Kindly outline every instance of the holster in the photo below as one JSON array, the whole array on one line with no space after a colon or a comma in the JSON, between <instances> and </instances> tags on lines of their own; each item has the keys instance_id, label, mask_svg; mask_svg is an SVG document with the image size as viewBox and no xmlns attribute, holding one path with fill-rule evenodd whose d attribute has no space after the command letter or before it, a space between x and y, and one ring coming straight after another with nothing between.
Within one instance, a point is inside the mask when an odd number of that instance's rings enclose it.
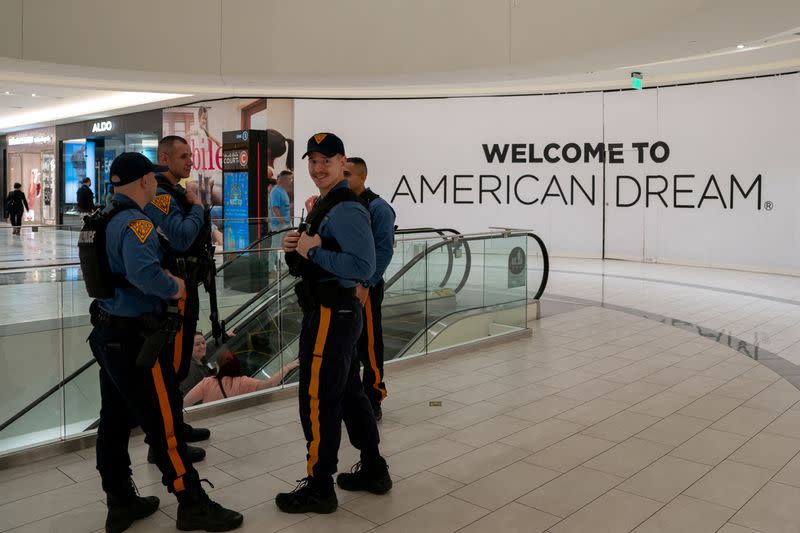
<instances>
[{"instance_id":1,"label":"holster","mask_svg":"<svg viewBox=\"0 0 800 533\"><path fill-rule=\"evenodd\" d=\"M307 280L303 280L296 284L294 289L298 299L299 304L304 313L311 312L321 305L325 307L332 308L338 303L355 297L355 288L344 288L334 282L330 283L315 283Z\"/></svg>"},{"instance_id":2,"label":"holster","mask_svg":"<svg viewBox=\"0 0 800 533\"><path fill-rule=\"evenodd\" d=\"M163 316L158 316L148 313L140 316L139 319L141 326L141 334L144 339L136 360L136 365L145 368L152 368L162 350L175 336L182 326L183 322L183 318L181 314L171 307L169 307L167 313Z\"/></svg>"}]
</instances>

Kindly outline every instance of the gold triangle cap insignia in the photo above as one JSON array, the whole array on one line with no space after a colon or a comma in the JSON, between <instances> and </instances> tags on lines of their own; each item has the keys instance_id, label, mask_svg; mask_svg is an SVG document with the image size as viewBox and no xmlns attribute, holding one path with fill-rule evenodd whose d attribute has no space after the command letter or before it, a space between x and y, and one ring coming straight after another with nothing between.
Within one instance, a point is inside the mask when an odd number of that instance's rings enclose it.
<instances>
[{"instance_id":1,"label":"gold triangle cap insignia","mask_svg":"<svg viewBox=\"0 0 800 533\"><path fill-rule=\"evenodd\" d=\"M140 219L129 222L128 226L134 233L142 245L144 244L155 226L149 221Z\"/></svg>"},{"instance_id":2,"label":"gold triangle cap insignia","mask_svg":"<svg viewBox=\"0 0 800 533\"><path fill-rule=\"evenodd\" d=\"M325 133L317 133L319 134L315 134L314 137L315 142L319 145L327 136L327 134Z\"/></svg>"},{"instance_id":3,"label":"gold triangle cap insignia","mask_svg":"<svg viewBox=\"0 0 800 533\"><path fill-rule=\"evenodd\" d=\"M162 194L156 196L151 202L154 206L158 208L161 212L168 216L170 207L170 199L171 199L169 194Z\"/></svg>"}]
</instances>

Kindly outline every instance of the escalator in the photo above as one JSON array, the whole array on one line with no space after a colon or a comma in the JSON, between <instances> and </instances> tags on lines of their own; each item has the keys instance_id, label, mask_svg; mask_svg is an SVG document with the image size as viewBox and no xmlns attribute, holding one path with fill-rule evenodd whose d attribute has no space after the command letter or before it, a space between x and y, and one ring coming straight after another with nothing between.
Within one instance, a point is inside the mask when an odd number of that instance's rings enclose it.
<instances>
[{"instance_id":1,"label":"escalator","mask_svg":"<svg viewBox=\"0 0 800 533\"><path fill-rule=\"evenodd\" d=\"M386 272L385 298L383 305L383 322L386 361L428 353L440 347L470 342L506 331L517 331L527 328L527 304L541 296L546 285L549 267L547 253L541 239L531 233L510 231L461 236L457 231L428 228L398 230L394 257ZM218 273L217 282L226 316L225 329L236 329L236 335L218 346L209 338L209 354L211 362L223 348L237 353L246 374L265 380L297 356L297 344L302 316L293 290L296 280L287 274L281 260L279 270L261 278L261 286L249 291L233 290L226 286L231 270L258 260L272 262L276 251L264 248L264 238L247 249L227 256ZM52 422L48 428L37 420L47 418L57 403L65 419L64 389L76 389L80 394L70 393L73 424L61 424L56 441L80 434L93 426L99 407L99 397L94 360L87 351L86 363L45 392L36 400L0 424L0 455L4 452L3 442L23 434L53 432ZM512 279L510 257L519 249L529 258L520 277ZM297 381L297 373L289 373L283 384ZM446 337L447 343L435 342ZM51 437L38 442L52 442Z\"/></svg>"}]
</instances>

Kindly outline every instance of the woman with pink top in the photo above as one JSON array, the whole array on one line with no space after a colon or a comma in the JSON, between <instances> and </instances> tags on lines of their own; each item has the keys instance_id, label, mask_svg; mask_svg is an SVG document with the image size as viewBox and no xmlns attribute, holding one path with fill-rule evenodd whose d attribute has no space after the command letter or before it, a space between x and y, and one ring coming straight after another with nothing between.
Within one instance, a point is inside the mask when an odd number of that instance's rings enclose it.
<instances>
[{"instance_id":1,"label":"woman with pink top","mask_svg":"<svg viewBox=\"0 0 800 533\"><path fill-rule=\"evenodd\" d=\"M184 397L184 408L201 402L205 403L269 388L277 386L288 372L299 365L299 361L295 359L284 366L278 373L266 380L256 379L243 375L240 363L236 355L229 351L225 351L218 356L216 363L217 371L215 376L206 377L191 389Z\"/></svg>"}]
</instances>

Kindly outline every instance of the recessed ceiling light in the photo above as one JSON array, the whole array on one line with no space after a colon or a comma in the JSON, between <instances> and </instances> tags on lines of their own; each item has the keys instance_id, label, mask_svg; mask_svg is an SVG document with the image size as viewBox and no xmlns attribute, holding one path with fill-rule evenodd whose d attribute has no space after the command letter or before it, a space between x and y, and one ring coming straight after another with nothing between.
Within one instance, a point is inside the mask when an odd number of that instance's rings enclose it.
<instances>
[{"instance_id":1,"label":"recessed ceiling light","mask_svg":"<svg viewBox=\"0 0 800 533\"><path fill-rule=\"evenodd\" d=\"M745 45L743 44L739 44L738 46L737 44L737 49L744 49L745 47Z\"/></svg>"},{"instance_id":2,"label":"recessed ceiling light","mask_svg":"<svg viewBox=\"0 0 800 533\"><path fill-rule=\"evenodd\" d=\"M13 94L9 91L6 91L5 90L4 95L10 95Z\"/></svg>"},{"instance_id":3,"label":"recessed ceiling light","mask_svg":"<svg viewBox=\"0 0 800 533\"><path fill-rule=\"evenodd\" d=\"M32 93L31 95L32 97L36 97L38 96L34 93Z\"/></svg>"}]
</instances>

